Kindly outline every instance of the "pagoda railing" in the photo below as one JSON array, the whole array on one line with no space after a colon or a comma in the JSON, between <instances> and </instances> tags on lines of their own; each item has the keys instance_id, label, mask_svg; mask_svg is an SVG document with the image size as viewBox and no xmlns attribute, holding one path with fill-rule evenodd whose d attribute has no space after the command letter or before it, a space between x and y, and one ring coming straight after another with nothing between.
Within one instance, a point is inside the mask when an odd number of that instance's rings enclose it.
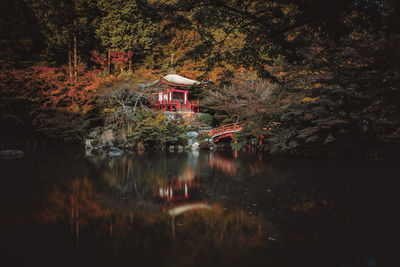
<instances>
[{"instance_id":1,"label":"pagoda railing","mask_svg":"<svg viewBox=\"0 0 400 267\"><path fill-rule=\"evenodd\" d=\"M184 104L177 100L161 100L163 101L159 101L153 102L153 106L154 105L159 109L164 109L169 106L171 107L175 107L176 111L180 111L183 108L185 108L194 112L199 112L199 101L187 101L186 104Z\"/></svg>"},{"instance_id":2,"label":"pagoda railing","mask_svg":"<svg viewBox=\"0 0 400 267\"><path fill-rule=\"evenodd\" d=\"M161 101L157 101L153 103L156 105L176 105L181 104L183 106L190 104L190 105L195 106L199 105L199 101L188 101L186 102L188 103L184 104L177 100L163 100Z\"/></svg>"}]
</instances>

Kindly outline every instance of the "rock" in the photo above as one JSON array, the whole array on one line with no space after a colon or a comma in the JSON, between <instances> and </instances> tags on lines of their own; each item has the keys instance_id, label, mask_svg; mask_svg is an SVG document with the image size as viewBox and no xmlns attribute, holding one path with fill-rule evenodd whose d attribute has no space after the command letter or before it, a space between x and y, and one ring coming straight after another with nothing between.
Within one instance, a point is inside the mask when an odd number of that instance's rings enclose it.
<instances>
[{"instance_id":1,"label":"rock","mask_svg":"<svg viewBox=\"0 0 400 267\"><path fill-rule=\"evenodd\" d=\"M192 146L191 145L191 150L194 151L198 151L199 149L199 143L198 142L194 142Z\"/></svg>"},{"instance_id":2,"label":"rock","mask_svg":"<svg viewBox=\"0 0 400 267\"><path fill-rule=\"evenodd\" d=\"M93 139L97 137L99 133L99 130L97 129L92 130L88 135L88 138Z\"/></svg>"},{"instance_id":3,"label":"rock","mask_svg":"<svg viewBox=\"0 0 400 267\"><path fill-rule=\"evenodd\" d=\"M110 157L118 157L123 155L123 151L122 151L119 149L114 147L110 149L109 154Z\"/></svg>"},{"instance_id":4,"label":"rock","mask_svg":"<svg viewBox=\"0 0 400 267\"><path fill-rule=\"evenodd\" d=\"M92 155L92 149L88 150L85 151L85 156L87 157L91 157Z\"/></svg>"},{"instance_id":5,"label":"rock","mask_svg":"<svg viewBox=\"0 0 400 267\"><path fill-rule=\"evenodd\" d=\"M0 153L0 158L3 159L13 159L22 158L24 156L24 152L20 150L1 150Z\"/></svg>"},{"instance_id":6,"label":"rock","mask_svg":"<svg viewBox=\"0 0 400 267\"><path fill-rule=\"evenodd\" d=\"M210 143L209 144L211 145L215 143L214 142L212 138L208 138L203 141Z\"/></svg>"},{"instance_id":7,"label":"rock","mask_svg":"<svg viewBox=\"0 0 400 267\"><path fill-rule=\"evenodd\" d=\"M199 134L198 133L194 131L189 131L191 132L187 132L187 135L194 138L197 138Z\"/></svg>"},{"instance_id":8,"label":"rock","mask_svg":"<svg viewBox=\"0 0 400 267\"><path fill-rule=\"evenodd\" d=\"M93 148L92 144L90 143L94 140L90 139L85 139L85 149L88 150L92 150Z\"/></svg>"},{"instance_id":9,"label":"rock","mask_svg":"<svg viewBox=\"0 0 400 267\"><path fill-rule=\"evenodd\" d=\"M193 140L192 139L188 139L188 143L187 146L191 147L193 144Z\"/></svg>"},{"instance_id":10,"label":"rock","mask_svg":"<svg viewBox=\"0 0 400 267\"><path fill-rule=\"evenodd\" d=\"M101 138L102 142L106 144L107 143L111 143L115 138L112 130L107 130L105 131L104 131Z\"/></svg>"}]
</instances>

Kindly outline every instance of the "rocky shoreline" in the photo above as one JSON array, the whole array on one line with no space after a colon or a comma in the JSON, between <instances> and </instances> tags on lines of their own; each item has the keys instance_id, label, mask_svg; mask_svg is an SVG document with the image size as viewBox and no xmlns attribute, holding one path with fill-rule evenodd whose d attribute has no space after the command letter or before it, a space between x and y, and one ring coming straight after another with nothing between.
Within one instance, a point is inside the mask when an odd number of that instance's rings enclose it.
<instances>
[{"instance_id":1,"label":"rocky shoreline","mask_svg":"<svg viewBox=\"0 0 400 267\"><path fill-rule=\"evenodd\" d=\"M208 138L208 131L189 131L160 145L156 149L154 146L150 147L146 147L143 142L132 140L131 136L127 135L121 135L120 131L109 129L104 129L99 127L94 129L89 133L84 141L85 150L87 155L96 154L104 154L110 157L116 157L121 156L126 153L149 150L157 150L174 152L176 151L180 152L186 150L192 151L207 150L216 150L217 147L212 138Z\"/></svg>"}]
</instances>

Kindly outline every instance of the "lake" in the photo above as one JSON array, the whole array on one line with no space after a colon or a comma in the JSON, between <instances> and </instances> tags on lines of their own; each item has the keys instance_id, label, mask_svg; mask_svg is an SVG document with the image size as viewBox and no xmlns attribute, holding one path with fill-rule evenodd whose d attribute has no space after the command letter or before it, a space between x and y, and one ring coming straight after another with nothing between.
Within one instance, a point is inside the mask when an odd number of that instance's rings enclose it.
<instances>
[{"instance_id":1,"label":"lake","mask_svg":"<svg viewBox=\"0 0 400 267\"><path fill-rule=\"evenodd\" d=\"M378 163L337 160L274 158L268 155L240 152L236 155L232 152L144 152L111 159L98 156L87 157L77 148L47 147L27 150L24 158L12 160L0 160L1 219L0 224L2 262L12 262L8 266L48 265L57 266L349 266L385 266L391 253L389 241L395 226L390 216L394 213L397 189L394 185L400 170L394 163Z\"/></svg>"}]
</instances>

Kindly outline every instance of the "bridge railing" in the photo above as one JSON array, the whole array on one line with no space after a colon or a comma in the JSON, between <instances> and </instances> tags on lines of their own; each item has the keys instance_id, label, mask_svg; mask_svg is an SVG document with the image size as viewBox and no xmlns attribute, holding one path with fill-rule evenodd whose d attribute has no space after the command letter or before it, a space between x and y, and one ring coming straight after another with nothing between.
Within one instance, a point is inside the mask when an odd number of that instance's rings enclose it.
<instances>
[{"instance_id":1,"label":"bridge railing","mask_svg":"<svg viewBox=\"0 0 400 267\"><path fill-rule=\"evenodd\" d=\"M209 131L209 136L212 137L223 134L229 132L235 132L240 131L244 128L239 124L241 123L233 123L225 125L212 129ZM279 122L273 122L264 126L263 130L272 130L272 128L281 126Z\"/></svg>"},{"instance_id":2,"label":"bridge railing","mask_svg":"<svg viewBox=\"0 0 400 267\"><path fill-rule=\"evenodd\" d=\"M224 125L220 127L210 130L209 135L211 137L228 132L241 131L243 127L238 123L233 123L225 125Z\"/></svg>"}]
</instances>

